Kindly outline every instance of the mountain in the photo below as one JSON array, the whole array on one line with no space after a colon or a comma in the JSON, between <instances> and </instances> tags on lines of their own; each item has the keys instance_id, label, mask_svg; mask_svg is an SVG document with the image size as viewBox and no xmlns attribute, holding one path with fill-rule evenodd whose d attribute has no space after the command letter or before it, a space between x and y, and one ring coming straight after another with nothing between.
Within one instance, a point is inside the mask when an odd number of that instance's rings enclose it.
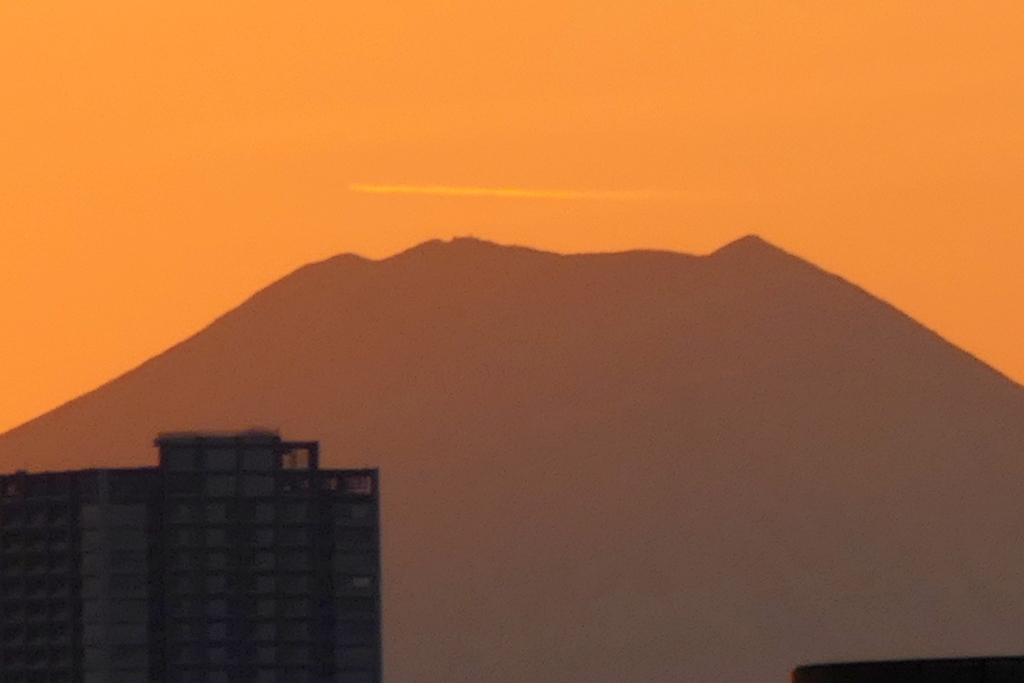
<instances>
[{"instance_id":1,"label":"mountain","mask_svg":"<svg viewBox=\"0 0 1024 683\"><path fill-rule=\"evenodd\" d=\"M645 682L784 681L791 666L814 660L1010 653L1024 649L1024 397L1022 388L859 288L752 236L703 257L651 251L566 256L468 239L429 242L381 262L348 255L309 265L261 291L192 338L95 391L0 437L3 469L138 465L155 462L152 438L161 430L279 428L286 438L319 439L328 466L381 466L384 503L386 672L389 683Z\"/></svg>"}]
</instances>

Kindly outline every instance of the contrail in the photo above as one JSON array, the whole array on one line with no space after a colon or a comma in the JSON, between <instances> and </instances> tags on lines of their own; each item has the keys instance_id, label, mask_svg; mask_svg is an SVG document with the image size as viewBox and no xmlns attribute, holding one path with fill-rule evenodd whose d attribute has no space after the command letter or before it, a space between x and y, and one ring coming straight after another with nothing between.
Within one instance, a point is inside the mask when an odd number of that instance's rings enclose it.
<instances>
[{"instance_id":1,"label":"contrail","mask_svg":"<svg viewBox=\"0 0 1024 683\"><path fill-rule=\"evenodd\" d=\"M404 194L461 197L489 197L515 199L580 200L619 201L635 201L654 198L659 194L650 190L634 191L599 191L552 189L500 188L464 187L433 185L416 186L410 185L384 185L355 183L347 187L352 192L379 194Z\"/></svg>"}]
</instances>

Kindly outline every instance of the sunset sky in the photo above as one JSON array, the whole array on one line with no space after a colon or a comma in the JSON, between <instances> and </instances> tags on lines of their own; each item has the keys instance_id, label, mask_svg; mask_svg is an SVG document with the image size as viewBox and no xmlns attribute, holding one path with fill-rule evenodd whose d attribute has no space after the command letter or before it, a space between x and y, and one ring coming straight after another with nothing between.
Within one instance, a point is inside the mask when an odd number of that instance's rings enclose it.
<instances>
[{"instance_id":1,"label":"sunset sky","mask_svg":"<svg viewBox=\"0 0 1024 683\"><path fill-rule=\"evenodd\" d=\"M1024 381L1024 8L1019 1L884 0L848 3L736 0L388 0L304 1L0 0L0 415L0 431L14 426L120 374L196 331L255 291L307 262L348 251L381 258L425 240L465 235L565 252L651 248L703 253L751 232L863 286L1018 381Z\"/></svg>"}]
</instances>

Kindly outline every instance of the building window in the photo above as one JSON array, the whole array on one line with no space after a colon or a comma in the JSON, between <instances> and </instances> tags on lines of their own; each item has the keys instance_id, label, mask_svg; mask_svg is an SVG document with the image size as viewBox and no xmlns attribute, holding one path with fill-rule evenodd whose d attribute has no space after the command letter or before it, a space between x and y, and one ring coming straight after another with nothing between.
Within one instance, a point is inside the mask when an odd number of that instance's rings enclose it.
<instances>
[{"instance_id":1,"label":"building window","mask_svg":"<svg viewBox=\"0 0 1024 683\"><path fill-rule=\"evenodd\" d=\"M339 527L335 529L335 543L340 546L368 546L374 544L375 537L373 528L359 527Z\"/></svg>"},{"instance_id":2,"label":"building window","mask_svg":"<svg viewBox=\"0 0 1024 683\"><path fill-rule=\"evenodd\" d=\"M190 571L196 568L197 564L196 557L194 554L181 552L182 553L177 553L172 556L171 569L177 571Z\"/></svg>"},{"instance_id":3,"label":"building window","mask_svg":"<svg viewBox=\"0 0 1024 683\"><path fill-rule=\"evenodd\" d=\"M167 489L171 494L186 495L197 495L200 489L200 480L194 474L168 474L165 479Z\"/></svg>"},{"instance_id":4,"label":"building window","mask_svg":"<svg viewBox=\"0 0 1024 683\"><path fill-rule=\"evenodd\" d=\"M111 543L111 547L115 549L143 549L147 547L148 541L144 529L127 528L115 529L110 537Z\"/></svg>"},{"instance_id":5,"label":"building window","mask_svg":"<svg viewBox=\"0 0 1024 683\"><path fill-rule=\"evenodd\" d=\"M196 535L194 529L178 529L173 534L172 539L175 546L186 547L195 545L196 541Z\"/></svg>"},{"instance_id":6,"label":"building window","mask_svg":"<svg viewBox=\"0 0 1024 683\"><path fill-rule=\"evenodd\" d=\"M309 545L309 541L308 530L303 527L285 527L282 532L282 537L281 541L283 545L292 546L305 546Z\"/></svg>"},{"instance_id":7,"label":"building window","mask_svg":"<svg viewBox=\"0 0 1024 683\"><path fill-rule=\"evenodd\" d=\"M286 469L293 469L305 470L310 468L311 464L309 451L302 449L298 449L289 451L283 455L282 462L282 466Z\"/></svg>"},{"instance_id":8,"label":"building window","mask_svg":"<svg viewBox=\"0 0 1024 683\"><path fill-rule=\"evenodd\" d=\"M264 552L260 552L255 555L254 566L257 571L266 571L273 570L275 566L275 557L272 553Z\"/></svg>"},{"instance_id":9,"label":"building window","mask_svg":"<svg viewBox=\"0 0 1024 683\"><path fill-rule=\"evenodd\" d=\"M234 471L236 466L236 456L235 452L230 450L215 449L206 451L205 458L205 469L212 471Z\"/></svg>"},{"instance_id":10,"label":"building window","mask_svg":"<svg viewBox=\"0 0 1024 683\"><path fill-rule=\"evenodd\" d=\"M207 557L207 569L213 571L222 571L226 569L227 565L227 555L223 553L210 553Z\"/></svg>"},{"instance_id":11,"label":"building window","mask_svg":"<svg viewBox=\"0 0 1024 683\"><path fill-rule=\"evenodd\" d=\"M309 589L308 577L303 575L291 576L284 581L283 590L286 594L295 595L299 595L307 593Z\"/></svg>"},{"instance_id":12,"label":"building window","mask_svg":"<svg viewBox=\"0 0 1024 683\"><path fill-rule=\"evenodd\" d=\"M304 599L291 599L283 601L282 610L284 618L308 618L310 614L310 604L308 600Z\"/></svg>"},{"instance_id":13,"label":"building window","mask_svg":"<svg viewBox=\"0 0 1024 683\"><path fill-rule=\"evenodd\" d=\"M250 471L267 471L274 469L275 459L275 452L269 449L250 449L245 451L242 456L242 469Z\"/></svg>"},{"instance_id":14,"label":"building window","mask_svg":"<svg viewBox=\"0 0 1024 683\"><path fill-rule=\"evenodd\" d=\"M276 647L260 647L257 652L257 662L261 665L273 665L276 661Z\"/></svg>"},{"instance_id":15,"label":"building window","mask_svg":"<svg viewBox=\"0 0 1024 683\"><path fill-rule=\"evenodd\" d=\"M129 505L109 505L104 508L107 526L120 527L144 527L146 523L147 513L146 506L139 504L133 504Z\"/></svg>"},{"instance_id":16,"label":"building window","mask_svg":"<svg viewBox=\"0 0 1024 683\"><path fill-rule=\"evenodd\" d=\"M310 487L309 477L306 475L297 476L293 475L282 476L281 483L281 490L285 493L302 493L308 491Z\"/></svg>"},{"instance_id":17,"label":"building window","mask_svg":"<svg viewBox=\"0 0 1024 683\"><path fill-rule=\"evenodd\" d=\"M206 545L209 547L222 547L226 545L226 533L225 529L220 528L206 529Z\"/></svg>"},{"instance_id":18,"label":"building window","mask_svg":"<svg viewBox=\"0 0 1024 683\"><path fill-rule=\"evenodd\" d=\"M114 668L123 669L144 669L148 667L148 652L146 646L121 646L113 648L111 657Z\"/></svg>"},{"instance_id":19,"label":"building window","mask_svg":"<svg viewBox=\"0 0 1024 683\"><path fill-rule=\"evenodd\" d=\"M285 663L292 664L305 665L310 663L310 654L308 646L300 645L293 645L285 647L282 653Z\"/></svg>"},{"instance_id":20,"label":"building window","mask_svg":"<svg viewBox=\"0 0 1024 683\"><path fill-rule=\"evenodd\" d=\"M109 547L107 536L104 530L90 530L82 533L80 543L84 552L93 551L97 551L101 552Z\"/></svg>"},{"instance_id":21,"label":"building window","mask_svg":"<svg viewBox=\"0 0 1024 683\"><path fill-rule=\"evenodd\" d=\"M191 523L196 521L195 508L193 505L185 504L176 504L173 507L169 517L170 522L175 524L186 523Z\"/></svg>"},{"instance_id":22,"label":"building window","mask_svg":"<svg viewBox=\"0 0 1024 683\"><path fill-rule=\"evenodd\" d=\"M205 521L208 523L224 523L227 521L226 506L223 502L219 502L217 503L211 503L206 505Z\"/></svg>"},{"instance_id":23,"label":"building window","mask_svg":"<svg viewBox=\"0 0 1024 683\"><path fill-rule=\"evenodd\" d=\"M374 509L372 504L366 503L357 503L355 504L335 504L333 511L334 521L339 524L367 524L372 523L374 515Z\"/></svg>"},{"instance_id":24,"label":"building window","mask_svg":"<svg viewBox=\"0 0 1024 683\"><path fill-rule=\"evenodd\" d=\"M258 622L255 627L254 632L254 640L259 641L272 641L276 639L276 627L274 623L270 622Z\"/></svg>"},{"instance_id":25,"label":"building window","mask_svg":"<svg viewBox=\"0 0 1024 683\"><path fill-rule=\"evenodd\" d=\"M281 556L281 566L284 571L307 571L310 567L310 554L307 552L290 552Z\"/></svg>"},{"instance_id":26,"label":"building window","mask_svg":"<svg viewBox=\"0 0 1024 683\"><path fill-rule=\"evenodd\" d=\"M106 559L107 555L104 553L93 552L91 553L84 553L82 556L81 570L84 575L100 574L104 572L107 566Z\"/></svg>"},{"instance_id":27,"label":"building window","mask_svg":"<svg viewBox=\"0 0 1024 683\"><path fill-rule=\"evenodd\" d=\"M282 510L282 521L285 523L303 523L308 521L308 506L303 503L292 503L284 506Z\"/></svg>"},{"instance_id":28,"label":"building window","mask_svg":"<svg viewBox=\"0 0 1024 683\"><path fill-rule=\"evenodd\" d=\"M257 529L256 536L256 542L259 547L269 547L273 545L274 536L273 529L267 528Z\"/></svg>"},{"instance_id":29,"label":"building window","mask_svg":"<svg viewBox=\"0 0 1024 683\"><path fill-rule=\"evenodd\" d=\"M272 523L275 519L275 510L273 505L269 503L258 503L255 509L254 519L257 524L265 524Z\"/></svg>"},{"instance_id":30,"label":"building window","mask_svg":"<svg viewBox=\"0 0 1024 683\"><path fill-rule=\"evenodd\" d=\"M242 478L242 495L248 497L265 497L273 495L274 491L274 480L272 476L266 475L244 475Z\"/></svg>"},{"instance_id":31,"label":"building window","mask_svg":"<svg viewBox=\"0 0 1024 683\"><path fill-rule=\"evenodd\" d=\"M373 479L371 475L363 475L349 475L344 478L343 487L346 493L357 495L372 495L374 491Z\"/></svg>"},{"instance_id":32,"label":"building window","mask_svg":"<svg viewBox=\"0 0 1024 683\"><path fill-rule=\"evenodd\" d=\"M304 621L288 621L281 624L281 633L282 639L289 641L304 641L309 640L309 624Z\"/></svg>"},{"instance_id":33,"label":"building window","mask_svg":"<svg viewBox=\"0 0 1024 683\"><path fill-rule=\"evenodd\" d=\"M112 564L114 572L120 574L130 573L141 574L146 573L147 561L147 554L145 550L117 550L112 553Z\"/></svg>"},{"instance_id":34,"label":"building window","mask_svg":"<svg viewBox=\"0 0 1024 683\"><path fill-rule=\"evenodd\" d=\"M348 646L337 648L337 663L339 668L348 669L365 669L374 667L375 651L372 647L358 646Z\"/></svg>"},{"instance_id":35,"label":"building window","mask_svg":"<svg viewBox=\"0 0 1024 683\"><path fill-rule=\"evenodd\" d=\"M198 636L197 629L193 623L186 622L184 623L180 623L175 626L173 633L177 640L184 642L187 642L196 640Z\"/></svg>"},{"instance_id":36,"label":"building window","mask_svg":"<svg viewBox=\"0 0 1024 683\"><path fill-rule=\"evenodd\" d=\"M227 627L226 623L220 622L209 624L208 631L208 640L213 641L222 641L227 639Z\"/></svg>"},{"instance_id":37,"label":"building window","mask_svg":"<svg viewBox=\"0 0 1024 683\"><path fill-rule=\"evenodd\" d=\"M0 507L0 526L7 528L11 528L15 526L21 526L24 522L24 517L23 513L19 508L11 506Z\"/></svg>"},{"instance_id":38,"label":"building window","mask_svg":"<svg viewBox=\"0 0 1024 683\"><path fill-rule=\"evenodd\" d=\"M332 561L336 572L343 574L355 575L356 574L366 574L372 572L375 566L375 558L369 554L351 553L335 553L332 558Z\"/></svg>"},{"instance_id":39,"label":"building window","mask_svg":"<svg viewBox=\"0 0 1024 683\"><path fill-rule=\"evenodd\" d=\"M256 588L257 592L263 594L275 592L275 578L272 576L258 576L256 582Z\"/></svg>"},{"instance_id":40,"label":"building window","mask_svg":"<svg viewBox=\"0 0 1024 683\"><path fill-rule=\"evenodd\" d=\"M206 612L208 617L219 618L223 618L227 616L227 601L223 599L216 599L208 601Z\"/></svg>"},{"instance_id":41,"label":"building window","mask_svg":"<svg viewBox=\"0 0 1024 683\"><path fill-rule=\"evenodd\" d=\"M194 664L199 662L198 652L196 646L182 646L177 649L173 658L177 663L184 664Z\"/></svg>"},{"instance_id":42,"label":"building window","mask_svg":"<svg viewBox=\"0 0 1024 683\"><path fill-rule=\"evenodd\" d=\"M148 590L148 582L146 577L142 571L130 574L120 572L125 571L129 571L132 569L114 565L113 569L115 572L111 585L111 593L114 597L141 598L146 597Z\"/></svg>"},{"instance_id":43,"label":"building window","mask_svg":"<svg viewBox=\"0 0 1024 683\"><path fill-rule=\"evenodd\" d=\"M377 607L375 599L371 597L349 596L338 599L338 608L342 613L356 615L364 615L368 617L376 613Z\"/></svg>"},{"instance_id":44,"label":"building window","mask_svg":"<svg viewBox=\"0 0 1024 683\"><path fill-rule=\"evenodd\" d=\"M236 486L236 477L231 475L222 475L218 476L211 476L206 479L206 495L213 497L225 497L234 495Z\"/></svg>"},{"instance_id":45,"label":"building window","mask_svg":"<svg viewBox=\"0 0 1024 683\"><path fill-rule=\"evenodd\" d=\"M226 577L222 575L214 575L212 576L208 576L206 582L207 593L214 594L221 594L225 592L227 588L226 583Z\"/></svg>"},{"instance_id":46,"label":"building window","mask_svg":"<svg viewBox=\"0 0 1024 683\"><path fill-rule=\"evenodd\" d=\"M83 527L102 527L104 522L103 507L99 505L83 505L80 514L80 525ZM29 525L33 525L34 517L30 517L28 521Z\"/></svg>"},{"instance_id":47,"label":"building window","mask_svg":"<svg viewBox=\"0 0 1024 683\"><path fill-rule=\"evenodd\" d=\"M179 471L187 471L195 469L195 452L189 449L169 449L165 447L162 450L162 467L168 471L176 472Z\"/></svg>"},{"instance_id":48,"label":"building window","mask_svg":"<svg viewBox=\"0 0 1024 683\"><path fill-rule=\"evenodd\" d=\"M257 602L257 616L261 618L273 618L276 614L276 601L272 599L262 599Z\"/></svg>"},{"instance_id":49,"label":"building window","mask_svg":"<svg viewBox=\"0 0 1024 683\"><path fill-rule=\"evenodd\" d=\"M182 618L187 618L196 616L197 610L195 601L191 599L180 599L173 603L172 609L172 613L175 617Z\"/></svg>"}]
</instances>

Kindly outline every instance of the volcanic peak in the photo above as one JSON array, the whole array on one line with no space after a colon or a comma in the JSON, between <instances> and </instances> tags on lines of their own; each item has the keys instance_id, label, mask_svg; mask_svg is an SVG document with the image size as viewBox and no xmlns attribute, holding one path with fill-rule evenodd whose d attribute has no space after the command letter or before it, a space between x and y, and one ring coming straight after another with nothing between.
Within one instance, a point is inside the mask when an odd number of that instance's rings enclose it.
<instances>
[{"instance_id":1,"label":"volcanic peak","mask_svg":"<svg viewBox=\"0 0 1024 683\"><path fill-rule=\"evenodd\" d=\"M600 258L648 255L670 256L676 258L718 258L727 257L744 261L762 260L782 256L788 259L799 260L757 235L749 234L726 244L707 255L698 255L652 249L637 249L614 252L588 252L565 254L516 245L506 245L472 236L459 236L448 240L431 239L387 257L376 259L371 259L352 253L341 254L299 269L300 271L312 267L360 267L371 264L407 265L413 263L429 263L445 260L465 261L482 259L535 258Z\"/></svg>"}]
</instances>

